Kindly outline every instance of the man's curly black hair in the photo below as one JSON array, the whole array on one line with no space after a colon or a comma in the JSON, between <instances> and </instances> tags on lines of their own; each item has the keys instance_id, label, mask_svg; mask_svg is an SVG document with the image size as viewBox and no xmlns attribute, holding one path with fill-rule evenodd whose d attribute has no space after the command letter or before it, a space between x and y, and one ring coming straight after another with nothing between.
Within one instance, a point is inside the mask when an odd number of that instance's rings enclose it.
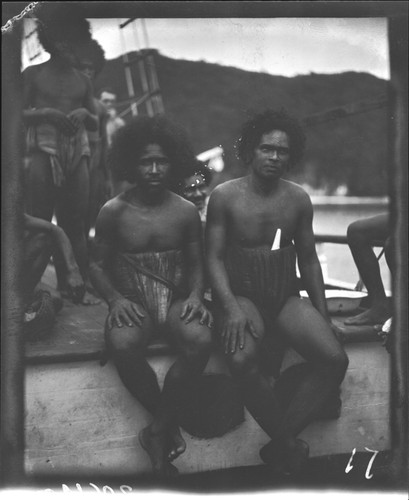
<instances>
[{"instance_id":1,"label":"man's curly black hair","mask_svg":"<svg viewBox=\"0 0 409 500\"><path fill-rule=\"evenodd\" d=\"M37 30L39 40L44 49L52 55L55 50L55 42L64 42L70 45L74 45L84 43L91 40L91 31L90 24L86 19L81 9L76 6L58 2L54 6L52 2L47 2L36 11L37 15Z\"/></svg>"},{"instance_id":2,"label":"man's curly black hair","mask_svg":"<svg viewBox=\"0 0 409 500\"><path fill-rule=\"evenodd\" d=\"M171 121L163 115L158 115L151 117L141 115L134 118L126 125L116 132L109 154L109 164L114 177L118 180L125 180L131 183L135 183L135 168L146 146L150 144L158 144L169 159L172 169L172 173L168 187L173 191L178 192L178 185L181 179L194 174L195 157L188 139L183 129L177 124Z\"/></svg>"},{"instance_id":3,"label":"man's curly black hair","mask_svg":"<svg viewBox=\"0 0 409 500\"><path fill-rule=\"evenodd\" d=\"M247 165L253 160L254 156L255 148L259 145L262 135L273 130L278 130L286 132L289 138L290 160L290 164L294 165L302 158L305 147L306 138L300 123L283 109L278 111L269 109L256 115L249 120L242 126L241 135L237 142L238 157Z\"/></svg>"}]
</instances>

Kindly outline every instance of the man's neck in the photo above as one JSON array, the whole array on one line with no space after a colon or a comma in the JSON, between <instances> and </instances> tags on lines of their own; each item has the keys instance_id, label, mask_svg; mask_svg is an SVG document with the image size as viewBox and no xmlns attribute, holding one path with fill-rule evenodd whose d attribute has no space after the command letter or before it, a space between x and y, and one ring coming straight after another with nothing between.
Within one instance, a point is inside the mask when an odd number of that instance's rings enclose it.
<instances>
[{"instance_id":1,"label":"man's neck","mask_svg":"<svg viewBox=\"0 0 409 500\"><path fill-rule=\"evenodd\" d=\"M56 55L51 55L51 58L49 59L49 63L51 67L58 70L58 71L65 72L69 72L73 71L73 69L72 65L68 63L65 59L60 57Z\"/></svg>"},{"instance_id":2,"label":"man's neck","mask_svg":"<svg viewBox=\"0 0 409 500\"><path fill-rule=\"evenodd\" d=\"M166 189L152 189L140 188L137 186L131 190L129 200L132 203L139 206L156 207L161 205L165 202L169 195L169 191Z\"/></svg>"},{"instance_id":3,"label":"man's neck","mask_svg":"<svg viewBox=\"0 0 409 500\"><path fill-rule=\"evenodd\" d=\"M257 194L264 196L271 194L277 190L280 182L280 178L272 179L271 180L267 179L254 175L254 173L250 173L249 178L249 184L252 190Z\"/></svg>"}]
</instances>

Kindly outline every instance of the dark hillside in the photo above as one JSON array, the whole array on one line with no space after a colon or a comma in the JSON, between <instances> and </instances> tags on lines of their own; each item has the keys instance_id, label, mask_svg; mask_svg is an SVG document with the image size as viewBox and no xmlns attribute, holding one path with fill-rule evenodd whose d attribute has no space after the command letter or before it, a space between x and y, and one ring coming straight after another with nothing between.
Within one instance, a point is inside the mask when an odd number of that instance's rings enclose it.
<instances>
[{"instance_id":1,"label":"dark hillside","mask_svg":"<svg viewBox=\"0 0 409 500\"><path fill-rule=\"evenodd\" d=\"M368 99L373 99L386 92L387 82L369 74L352 72L330 75L311 74L289 78L261 73L255 73L213 64L171 59L155 53L155 62L166 113L185 127L190 135L197 154L220 144L224 148L226 169L223 178L242 175L244 170L234 155L234 143L238 136L240 124L253 112L269 107L277 108L283 107L300 118L336 107ZM331 193L340 185L346 185L350 195L381 196L387 193L387 166L386 162L387 108L383 108L314 126L306 130L308 140L305 158L289 176L298 182L306 183ZM121 59L109 60L97 80L96 89L109 85L117 90L119 100L128 98ZM142 90L137 89L138 96Z\"/></svg>"}]
</instances>

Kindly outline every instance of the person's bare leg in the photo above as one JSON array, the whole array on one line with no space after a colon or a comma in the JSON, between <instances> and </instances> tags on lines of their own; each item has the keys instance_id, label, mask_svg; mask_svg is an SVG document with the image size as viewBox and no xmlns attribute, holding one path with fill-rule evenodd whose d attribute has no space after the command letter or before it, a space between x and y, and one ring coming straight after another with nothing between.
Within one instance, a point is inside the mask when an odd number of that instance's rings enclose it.
<instances>
[{"instance_id":1,"label":"person's bare leg","mask_svg":"<svg viewBox=\"0 0 409 500\"><path fill-rule=\"evenodd\" d=\"M165 379L158 410L155 415L152 424L143 430L141 435L145 442L145 448L149 454L156 473L168 475L175 472L176 468L169 468L168 458L173 459L185 450L185 444L177 425L177 407L181 399L184 390L193 387L206 366L209 357L211 346L211 334L209 328L200 324L196 318L189 325L179 318L182 308L182 301L176 301L169 310L167 324L180 354L169 370ZM169 450L169 436L173 442L173 449Z\"/></svg>"},{"instance_id":2,"label":"person's bare leg","mask_svg":"<svg viewBox=\"0 0 409 500\"><path fill-rule=\"evenodd\" d=\"M268 380L261 372L259 366L259 349L262 349L262 339L265 334L264 329L264 323L262 318L254 304L248 299L241 297L236 297L237 300L247 317L251 319L260 338L257 341L246 331L245 344L244 349L237 349L235 353L226 355L226 359L229 367L232 374L239 384L241 388L245 405L250 413L260 426L272 439L277 437L277 430L283 416L283 409Z\"/></svg>"},{"instance_id":3,"label":"person's bare leg","mask_svg":"<svg viewBox=\"0 0 409 500\"><path fill-rule=\"evenodd\" d=\"M26 196L25 203L26 205L25 210L29 215L49 221L51 221L53 215L56 196L56 189L53 182L51 169L49 155L41 151L36 151L31 154L29 158L29 165L26 180L25 192Z\"/></svg>"},{"instance_id":4,"label":"person's bare leg","mask_svg":"<svg viewBox=\"0 0 409 500\"><path fill-rule=\"evenodd\" d=\"M307 361L311 364L312 369L301 382L284 414L280 424L276 430L277 434L272 443L268 445L271 456L275 451L280 452L288 450L289 467L296 467L305 452L305 446L301 447L296 437L314 418L317 413L324 405L333 391L337 389L344 377L348 364L348 358L329 326L315 308L297 297L290 297L281 311L277 320L277 327L288 343L293 348Z\"/></svg>"},{"instance_id":5,"label":"person's bare leg","mask_svg":"<svg viewBox=\"0 0 409 500\"><path fill-rule=\"evenodd\" d=\"M381 276L379 263L376 255L372 247L373 241L385 241L390 233L389 222L389 216L386 214L358 221L351 224L348 228L347 234L349 247L362 280L367 289L370 302L370 308L360 314L345 320L345 325L371 325L384 322L390 315L390 306L388 298L387 298Z\"/></svg>"},{"instance_id":6,"label":"person's bare leg","mask_svg":"<svg viewBox=\"0 0 409 500\"><path fill-rule=\"evenodd\" d=\"M50 259L52 251L52 242L50 236L43 232L36 232L30 231L25 238L25 249L23 275L25 300L26 302L30 300L35 288L40 281Z\"/></svg>"},{"instance_id":7,"label":"person's bare leg","mask_svg":"<svg viewBox=\"0 0 409 500\"><path fill-rule=\"evenodd\" d=\"M88 272L88 263L89 265L87 240L85 234L85 223L88 207L89 185L89 176L87 160L83 157L75 170L66 181L66 185L62 189L60 198L57 204L57 221L69 238L72 246L74 255L85 283L87 290L82 300L82 304L87 305L94 305L98 304L102 301L89 292L92 287L89 281Z\"/></svg>"},{"instance_id":8,"label":"person's bare leg","mask_svg":"<svg viewBox=\"0 0 409 500\"><path fill-rule=\"evenodd\" d=\"M105 333L107 344L117 369L118 374L122 382L134 398L138 400L153 416L158 412L160 403L161 393L156 375L146 359L146 348L153 331L153 326L149 317L146 313L142 323L142 328L135 325L131 327L124 326L120 328L115 326L111 329L105 328ZM158 442L158 439L152 439L149 432L142 430L139 436L142 447L147 450L151 459L153 471L158 474L163 471L165 459L166 439ZM156 447L159 447L159 454L163 451L164 456L158 459ZM151 447L155 447L155 453L151 453Z\"/></svg>"}]
</instances>

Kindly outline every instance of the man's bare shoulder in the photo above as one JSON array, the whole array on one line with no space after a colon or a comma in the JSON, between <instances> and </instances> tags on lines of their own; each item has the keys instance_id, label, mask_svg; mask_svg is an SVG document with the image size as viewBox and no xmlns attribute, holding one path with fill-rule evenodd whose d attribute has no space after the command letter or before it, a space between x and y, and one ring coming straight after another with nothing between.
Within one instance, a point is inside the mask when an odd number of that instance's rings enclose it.
<instances>
[{"instance_id":1,"label":"man's bare shoulder","mask_svg":"<svg viewBox=\"0 0 409 500\"><path fill-rule=\"evenodd\" d=\"M282 179L281 182L282 188L285 195L290 197L294 201L305 206L311 205L311 201L310 197L303 187L296 183L291 181Z\"/></svg>"},{"instance_id":2,"label":"man's bare shoulder","mask_svg":"<svg viewBox=\"0 0 409 500\"><path fill-rule=\"evenodd\" d=\"M199 213L195 205L181 196L173 192L170 192L169 201L172 209L179 215L184 215L187 217L194 217Z\"/></svg>"},{"instance_id":3,"label":"man's bare shoulder","mask_svg":"<svg viewBox=\"0 0 409 500\"><path fill-rule=\"evenodd\" d=\"M214 188L212 192L211 197L220 199L224 199L238 193L240 191L245 187L245 179L243 176L242 178L234 179L226 181L220 184Z\"/></svg>"}]
</instances>

